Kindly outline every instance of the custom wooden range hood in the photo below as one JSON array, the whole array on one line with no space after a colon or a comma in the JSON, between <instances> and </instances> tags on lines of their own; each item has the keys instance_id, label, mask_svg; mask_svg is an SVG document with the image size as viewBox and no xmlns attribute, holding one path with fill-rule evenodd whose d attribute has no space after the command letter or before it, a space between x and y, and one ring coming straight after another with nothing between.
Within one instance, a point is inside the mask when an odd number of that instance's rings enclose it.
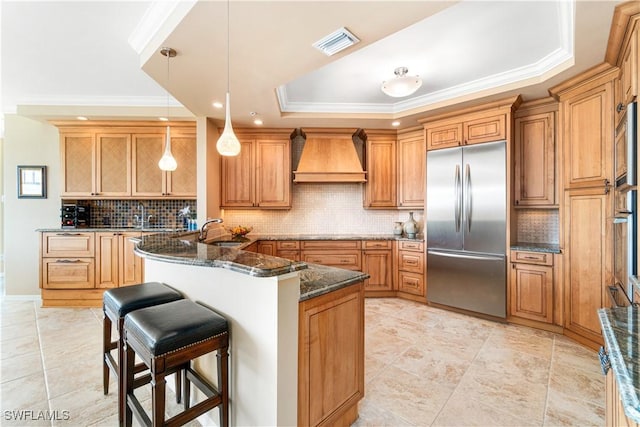
<instances>
[{"instance_id":1,"label":"custom wooden range hood","mask_svg":"<svg viewBox=\"0 0 640 427\"><path fill-rule=\"evenodd\" d=\"M304 132L300 129L296 129L291 137L303 136L305 141L297 168L294 172L294 183L366 183L366 173L363 168L364 148L367 136L363 129L359 129L351 135L347 131L339 130L331 131L321 130ZM358 152L357 146L361 146L360 156Z\"/></svg>"}]
</instances>

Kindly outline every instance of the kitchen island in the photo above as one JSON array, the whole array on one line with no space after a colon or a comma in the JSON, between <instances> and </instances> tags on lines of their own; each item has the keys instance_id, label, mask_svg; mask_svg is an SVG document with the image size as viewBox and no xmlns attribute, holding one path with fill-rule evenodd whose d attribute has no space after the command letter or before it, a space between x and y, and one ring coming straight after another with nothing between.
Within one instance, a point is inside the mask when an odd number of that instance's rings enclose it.
<instances>
[{"instance_id":1,"label":"kitchen island","mask_svg":"<svg viewBox=\"0 0 640 427\"><path fill-rule=\"evenodd\" d=\"M145 259L145 281L161 281L183 292L186 297L209 306L228 319L230 326L230 424L237 425L347 425L357 419L357 403L364 395L364 293L362 281L368 276L360 272L303 263L241 250L197 242L197 233L178 233L157 233L142 237L136 245L135 252ZM194 367L215 384L215 360L213 356L197 360ZM215 424L216 414L210 411L203 422L208 425Z\"/></svg>"}]
</instances>

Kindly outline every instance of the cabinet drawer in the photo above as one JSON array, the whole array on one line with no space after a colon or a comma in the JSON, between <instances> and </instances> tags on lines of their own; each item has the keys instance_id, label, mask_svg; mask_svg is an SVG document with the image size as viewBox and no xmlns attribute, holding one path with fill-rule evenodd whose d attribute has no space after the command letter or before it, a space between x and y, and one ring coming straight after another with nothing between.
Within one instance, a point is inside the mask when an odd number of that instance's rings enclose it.
<instances>
[{"instance_id":1,"label":"cabinet drawer","mask_svg":"<svg viewBox=\"0 0 640 427\"><path fill-rule=\"evenodd\" d=\"M535 264L544 265L553 265L553 254L551 253L536 252L526 251L511 251L511 262L515 262Z\"/></svg>"},{"instance_id":2,"label":"cabinet drawer","mask_svg":"<svg viewBox=\"0 0 640 427\"><path fill-rule=\"evenodd\" d=\"M399 241L399 246L398 246L400 250L412 251L423 252L423 242L415 241Z\"/></svg>"},{"instance_id":3,"label":"cabinet drawer","mask_svg":"<svg viewBox=\"0 0 640 427\"><path fill-rule=\"evenodd\" d=\"M94 279L95 265L94 258L42 258L42 264L41 287L47 289L79 289L94 288Z\"/></svg>"},{"instance_id":4,"label":"cabinet drawer","mask_svg":"<svg viewBox=\"0 0 640 427\"><path fill-rule=\"evenodd\" d=\"M299 261L300 259L300 252L297 250L277 250L276 252L276 256L282 258L288 259L292 261Z\"/></svg>"},{"instance_id":5,"label":"cabinet drawer","mask_svg":"<svg viewBox=\"0 0 640 427\"><path fill-rule=\"evenodd\" d=\"M302 241L300 246L302 250L307 249L355 249L359 250L361 247L361 242L357 240L352 241L350 240L311 240L307 241Z\"/></svg>"},{"instance_id":6,"label":"cabinet drawer","mask_svg":"<svg viewBox=\"0 0 640 427\"><path fill-rule=\"evenodd\" d=\"M361 250L352 250L350 251L341 251L337 253L331 253L327 251L310 252L308 251L302 252L302 261L312 263L336 267L353 270L361 270Z\"/></svg>"},{"instance_id":7,"label":"cabinet drawer","mask_svg":"<svg viewBox=\"0 0 640 427\"><path fill-rule=\"evenodd\" d=\"M408 293L419 296L425 296L424 276L421 274L414 273L402 271L398 271L398 291Z\"/></svg>"},{"instance_id":8,"label":"cabinet drawer","mask_svg":"<svg viewBox=\"0 0 640 427\"><path fill-rule=\"evenodd\" d=\"M277 241L276 244L276 249L279 250L299 250L300 248L300 242L298 241L291 241L288 240L284 241Z\"/></svg>"},{"instance_id":9,"label":"cabinet drawer","mask_svg":"<svg viewBox=\"0 0 640 427\"><path fill-rule=\"evenodd\" d=\"M94 233L90 232L48 232L42 234L42 257L93 257L95 252L94 243Z\"/></svg>"},{"instance_id":10,"label":"cabinet drawer","mask_svg":"<svg viewBox=\"0 0 640 427\"><path fill-rule=\"evenodd\" d=\"M374 240L370 241L363 241L362 244L362 249L391 249L392 247L392 241L388 240Z\"/></svg>"},{"instance_id":11,"label":"cabinet drawer","mask_svg":"<svg viewBox=\"0 0 640 427\"><path fill-rule=\"evenodd\" d=\"M421 274L424 273L424 255L421 253L403 251L399 251L398 256L398 269L401 271L412 272Z\"/></svg>"}]
</instances>

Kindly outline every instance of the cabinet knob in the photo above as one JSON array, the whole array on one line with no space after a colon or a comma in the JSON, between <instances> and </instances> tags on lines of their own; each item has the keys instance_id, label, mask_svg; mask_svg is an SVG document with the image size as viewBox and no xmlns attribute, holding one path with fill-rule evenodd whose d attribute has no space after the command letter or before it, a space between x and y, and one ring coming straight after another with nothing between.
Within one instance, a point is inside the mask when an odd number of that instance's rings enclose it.
<instances>
[{"instance_id":1,"label":"cabinet knob","mask_svg":"<svg viewBox=\"0 0 640 427\"><path fill-rule=\"evenodd\" d=\"M616 112L620 113L621 112L625 109L625 107L622 103L618 103L618 105L616 107Z\"/></svg>"}]
</instances>

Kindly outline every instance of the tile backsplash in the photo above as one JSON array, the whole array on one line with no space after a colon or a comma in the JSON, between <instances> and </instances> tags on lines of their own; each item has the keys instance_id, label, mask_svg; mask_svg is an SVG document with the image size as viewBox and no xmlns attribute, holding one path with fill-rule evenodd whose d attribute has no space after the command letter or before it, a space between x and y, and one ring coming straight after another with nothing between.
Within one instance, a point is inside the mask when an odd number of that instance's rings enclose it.
<instances>
[{"instance_id":1,"label":"tile backsplash","mask_svg":"<svg viewBox=\"0 0 640 427\"><path fill-rule=\"evenodd\" d=\"M409 211L392 209L386 210L363 209L363 184L350 183L328 184L292 184L292 208L288 210L255 210L225 209L223 214L225 225L246 225L254 227L254 232L265 234L387 234L393 234L394 221L406 221L409 217ZM424 229L424 216L422 210L415 210L414 219L418 222L420 234Z\"/></svg>"},{"instance_id":2,"label":"tile backsplash","mask_svg":"<svg viewBox=\"0 0 640 427\"><path fill-rule=\"evenodd\" d=\"M517 231L517 241L521 242L542 243L559 244L559 214L558 210L552 209L516 209Z\"/></svg>"},{"instance_id":3,"label":"tile backsplash","mask_svg":"<svg viewBox=\"0 0 640 427\"><path fill-rule=\"evenodd\" d=\"M145 216L152 215L149 222L150 227L161 228L178 228L182 227L182 218L178 216L179 211L188 206L190 207L190 211L197 211L197 200L89 200L79 202L90 206L90 227L112 227L116 228L121 227L132 227L137 225L134 220L134 215L140 216L142 212L140 206L144 206ZM63 203L75 203L75 200L63 200Z\"/></svg>"}]
</instances>

